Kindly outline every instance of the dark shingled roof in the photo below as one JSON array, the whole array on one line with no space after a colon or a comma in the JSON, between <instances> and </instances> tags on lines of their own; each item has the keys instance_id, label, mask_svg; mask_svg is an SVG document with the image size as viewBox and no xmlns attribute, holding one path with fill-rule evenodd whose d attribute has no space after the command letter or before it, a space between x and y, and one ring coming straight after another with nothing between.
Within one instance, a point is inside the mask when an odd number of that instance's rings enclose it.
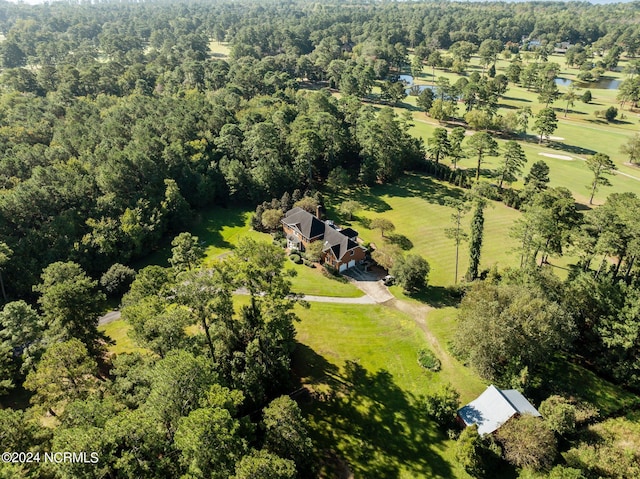
<instances>
[{"instance_id":1,"label":"dark shingled roof","mask_svg":"<svg viewBox=\"0 0 640 479\"><path fill-rule=\"evenodd\" d=\"M351 228L347 228L340 230L340 234L341 233L351 239L357 238L358 234L359 233Z\"/></svg>"},{"instance_id":2,"label":"dark shingled roof","mask_svg":"<svg viewBox=\"0 0 640 479\"><path fill-rule=\"evenodd\" d=\"M296 228L306 239L312 239L321 235L324 233L326 224L313 215L299 207L295 207L287 212L285 217L282 220L283 223L293 228Z\"/></svg>"},{"instance_id":3,"label":"dark shingled roof","mask_svg":"<svg viewBox=\"0 0 640 479\"><path fill-rule=\"evenodd\" d=\"M359 234L354 230L350 228L338 231L328 224L320 220L310 213L298 207L295 207L287 212L282 220L282 223L298 230L305 238L310 239L318 237L324 244L323 251L332 251L335 257L339 260L350 250L359 246L354 239Z\"/></svg>"},{"instance_id":4,"label":"dark shingled roof","mask_svg":"<svg viewBox=\"0 0 640 479\"><path fill-rule=\"evenodd\" d=\"M345 255L347 251L359 246L356 242L351 239L340 232L332 228L327 225L324 236L324 244L323 251L327 251L331 249L336 258L339 260Z\"/></svg>"}]
</instances>

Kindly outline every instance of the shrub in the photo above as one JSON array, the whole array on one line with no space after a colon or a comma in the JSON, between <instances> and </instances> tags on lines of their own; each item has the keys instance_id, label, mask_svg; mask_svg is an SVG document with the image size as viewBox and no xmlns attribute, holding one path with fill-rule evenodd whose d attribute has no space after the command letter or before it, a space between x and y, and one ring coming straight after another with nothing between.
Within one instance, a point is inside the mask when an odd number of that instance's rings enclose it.
<instances>
[{"instance_id":1,"label":"shrub","mask_svg":"<svg viewBox=\"0 0 640 479\"><path fill-rule=\"evenodd\" d=\"M338 270L332 266L327 264L324 265L324 270L331 276L339 277L340 275Z\"/></svg>"},{"instance_id":2,"label":"shrub","mask_svg":"<svg viewBox=\"0 0 640 479\"><path fill-rule=\"evenodd\" d=\"M560 396L554 395L543 401L540 405L539 410L543 417L546 425L553 431L560 435L562 435L573 432L576 426L576 407L566 399Z\"/></svg>"},{"instance_id":3,"label":"shrub","mask_svg":"<svg viewBox=\"0 0 640 479\"><path fill-rule=\"evenodd\" d=\"M516 467L529 468L536 471L548 469L553 463L557 454L557 445L555 437L540 418L525 414L525 415L511 419L501 426L496 435L497 439L502 443L505 459Z\"/></svg>"},{"instance_id":4,"label":"shrub","mask_svg":"<svg viewBox=\"0 0 640 479\"><path fill-rule=\"evenodd\" d=\"M296 264L302 264L303 261L300 255L296 253L294 253L289 256L289 259Z\"/></svg>"},{"instance_id":5,"label":"shrub","mask_svg":"<svg viewBox=\"0 0 640 479\"><path fill-rule=\"evenodd\" d=\"M418 352L418 356L417 360L419 365L426 369L436 372L440 370L441 366L440 360L427 348L423 348Z\"/></svg>"},{"instance_id":6,"label":"shrub","mask_svg":"<svg viewBox=\"0 0 640 479\"><path fill-rule=\"evenodd\" d=\"M459 407L459 393L448 383L439 391L425 398L424 403L425 411L427 415L441 426L446 428L453 424Z\"/></svg>"},{"instance_id":7,"label":"shrub","mask_svg":"<svg viewBox=\"0 0 640 479\"><path fill-rule=\"evenodd\" d=\"M103 274L100 280L100 284L106 293L111 296L116 296L124 294L128 290L136 275L135 270L119 263L115 263Z\"/></svg>"}]
</instances>

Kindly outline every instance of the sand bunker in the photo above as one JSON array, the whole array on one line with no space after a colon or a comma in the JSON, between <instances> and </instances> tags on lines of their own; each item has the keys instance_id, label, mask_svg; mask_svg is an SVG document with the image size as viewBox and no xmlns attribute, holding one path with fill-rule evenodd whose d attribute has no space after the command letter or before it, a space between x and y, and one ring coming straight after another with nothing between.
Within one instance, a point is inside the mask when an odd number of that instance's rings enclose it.
<instances>
[{"instance_id":1,"label":"sand bunker","mask_svg":"<svg viewBox=\"0 0 640 479\"><path fill-rule=\"evenodd\" d=\"M540 152L539 155L551 158L567 161L572 161L575 159L571 157L570 156L547 153Z\"/></svg>"},{"instance_id":2,"label":"sand bunker","mask_svg":"<svg viewBox=\"0 0 640 479\"><path fill-rule=\"evenodd\" d=\"M548 139L554 141L562 141L566 139L564 137L554 136L549 136Z\"/></svg>"}]
</instances>

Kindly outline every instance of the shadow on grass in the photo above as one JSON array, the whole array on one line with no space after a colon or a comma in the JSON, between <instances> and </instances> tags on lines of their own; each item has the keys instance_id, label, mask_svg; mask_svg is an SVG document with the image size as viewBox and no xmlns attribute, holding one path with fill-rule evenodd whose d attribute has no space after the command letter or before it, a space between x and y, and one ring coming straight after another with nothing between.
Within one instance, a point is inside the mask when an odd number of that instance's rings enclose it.
<instances>
[{"instance_id":1,"label":"shadow on grass","mask_svg":"<svg viewBox=\"0 0 640 479\"><path fill-rule=\"evenodd\" d=\"M192 230L194 235L198 236L199 240L205 245L225 249L233 249L234 245L225 240L220 232L224 227L231 228L244 226L246 222L246 209L238 208L224 208L216 207L202 212L196 220L196 224Z\"/></svg>"},{"instance_id":2,"label":"shadow on grass","mask_svg":"<svg viewBox=\"0 0 640 479\"><path fill-rule=\"evenodd\" d=\"M403 250L410 250L414 246L411 240L405 236L401 234L389 234L386 239L391 243L397 245Z\"/></svg>"},{"instance_id":3,"label":"shadow on grass","mask_svg":"<svg viewBox=\"0 0 640 479\"><path fill-rule=\"evenodd\" d=\"M397 197L419 197L430 203L445 205L447 199L454 198L462 198L463 193L460 189L441 183L435 181L429 177L416 174L407 174L392 184L388 184L377 187L372 190L378 195L387 195Z\"/></svg>"},{"instance_id":4,"label":"shadow on grass","mask_svg":"<svg viewBox=\"0 0 640 479\"><path fill-rule=\"evenodd\" d=\"M503 96L502 99L506 100L522 102L529 103L533 102L529 99L512 97Z\"/></svg>"},{"instance_id":5,"label":"shadow on grass","mask_svg":"<svg viewBox=\"0 0 640 479\"><path fill-rule=\"evenodd\" d=\"M593 155L597 151L573 145L569 145L564 143L558 142L548 142L550 143L546 146L552 149L563 151L573 154L578 155Z\"/></svg>"},{"instance_id":6,"label":"shadow on grass","mask_svg":"<svg viewBox=\"0 0 640 479\"><path fill-rule=\"evenodd\" d=\"M238 207L234 208L215 207L198 213L193 225L185 230L190 231L193 235L198 236L200 242L206 246L213 246L225 249L232 249L234 246L225 240L222 236L221 231L223 227L233 227L244 226L246 219L246 209ZM169 234L163 238L158 248L150 254L135 260L130 264L134 269L139 270L150 265L158 265L164 267L169 267L168 257L171 258L171 240L180 233Z\"/></svg>"},{"instance_id":7,"label":"shadow on grass","mask_svg":"<svg viewBox=\"0 0 640 479\"><path fill-rule=\"evenodd\" d=\"M574 110L572 109L568 109L567 112L567 116L568 114L581 115L586 115L587 113L583 111ZM562 114L561 118L566 118L566 116L564 113L564 109L562 109L558 111Z\"/></svg>"},{"instance_id":8,"label":"shadow on grass","mask_svg":"<svg viewBox=\"0 0 640 479\"><path fill-rule=\"evenodd\" d=\"M409 111L423 111L421 108L415 105L405 102L400 102L396 105L390 105L396 107L405 109Z\"/></svg>"},{"instance_id":9,"label":"shadow on grass","mask_svg":"<svg viewBox=\"0 0 640 479\"><path fill-rule=\"evenodd\" d=\"M532 399L542 400L553 394L558 394L586 401L597 407L600 412L601 417L606 417L624 412L638 406L640 399L635 395L608 381L589 369L575 362L580 358L568 358L561 355L557 355L541 367L540 376L544 378L541 386L532 393Z\"/></svg>"},{"instance_id":10,"label":"shadow on grass","mask_svg":"<svg viewBox=\"0 0 640 479\"><path fill-rule=\"evenodd\" d=\"M589 204L575 203L576 209L576 210L581 211L589 211L593 209L593 207L588 205Z\"/></svg>"},{"instance_id":11,"label":"shadow on grass","mask_svg":"<svg viewBox=\"0 0 640 479\"><path fill-rule=\"evenodd\" d=\"M453 290L447 287L439 286L427 286L427 288L423 290L409 294L404 293L411 298L426 304L435 308L452 307L457 307L461 300L460 293Z\"/></svg>"},{"instance_id":12,"label":"shadow on grass","mask_svg":"<svg viewBox=\"0 0 640 479\"><path fill-rule=\"evenodd\" d=\"M301 405L312 427L312 437L320 450L315 457L340 456L346 460L354 477L389 479L406 477L406 471L427 477L452 477L453 473L450 466L434 449L440 449L445 438L434 422L428 419L419 398L399 387L390 373L383 369L373 372L366 369L355 361L347 361L343 369L339 369L307 346L300 345L294 360L294 370L305 374L307 384L324 384L327 391L320 394L314 393L315 399L309 403ZM344 477L341 471L336 470L336 461L324 461L320 466L322 477Z\"/></svg>"},{"instance_id":13,"label":"shadow on grass","mask_svg":"<svg viewBox=\"0 0 640 479\"><path fill-rule=\"evenodd\" d=\"M373 189L377 190L377 188L360 187L362 188L358 188L354 197L363 207L364 209L372 211L379 213L387 211L391 209L391 206L386 202L380 198L378 194L374 194Z\"/></svg>"},{"instance_id":14,"label":"shadow on grass","mask_svg":"<svg viewBox=\"0 0 640 479\"><path fill-rule=\"evenodd\" d=\"M528 135L521 137L528 143L534 143L540 146L544 146L551 149L563 151L573 154L578 155L591 155L596 153L596 151L590 149L584 148L574 145L567 144L560 141L549 140L545 138L541 144L540 141L540 137L537 135L526 134Z\"/></svg>"}]
</instances>

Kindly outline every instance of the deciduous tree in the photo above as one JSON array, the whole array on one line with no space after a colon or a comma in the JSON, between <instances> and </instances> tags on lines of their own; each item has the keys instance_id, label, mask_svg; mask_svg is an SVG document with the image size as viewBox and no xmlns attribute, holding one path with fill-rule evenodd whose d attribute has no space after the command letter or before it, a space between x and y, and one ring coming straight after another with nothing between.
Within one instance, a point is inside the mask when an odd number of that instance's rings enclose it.
<instances>
[{"instance_id":1,"label":"deciduous tree","mask_svg":"<svg viewBox=\"0 0 640 479\"><path fill-rule=\"evenodd\" d=\"M395 230L395 225L389 220L385 218L379 217L372 220L371 219L370 226L371 229L379 229L382 237L385 238L385 232L391 232Z\"/></svg>"},{"instance_id":2,"label":"deciduous tree","mask_svg":"<svg viewBox=\"0 0 640 479\"><path fill-rule=\"evenodd\" d=\"M340 213L346 215L348 220L352 220L354 215L360 210L362 209L362 205L358 202L354 200L346 200L339 205L339 209Z\"/></svg>"},{"instance_id":3,"label":"deciduous tree","mask_svg":"<svg viewBox=\"0 0 640 479\"><path fill-rule=\"evenodd\" d=\"M634 136L629 138L625 144L620 147L620 152L628 156L629 158L629 162L633 164L640 164L640 133L636 133Z\"/></svg>"},{"instance_id":4,"label":"deciduous tree","mask_svg":"<svg viewBox=\"0 0 640 479\"><path fill-rule=\"evenodd\" d=\"M539 139L539 143L542 143L543 137L548 137L553 134L557 127L557 119L554 110L551 108L547 107L544 108L536 115L534 125L534 130L540 135Z\"/></svg>"},{"instance_id":5,"label":"deciduous tree","mask_svg":"<svg viewBox=\"0 0 640 479\"><path fill-rule=\"evenodd\" d=\"M548 430L540 418L525 414L519 417L511 419L498 430L497 436L504 449L504 456L506 460L517 467L530 468L537 471L548 469L554 462L557 452L557 443L552 431Z\"/></svg>"},{"instance_id":6,"label":"deciduous tree","mask_svg":"<svg viewBox=\"0 0 640 479\"><path fill-rule=\"evenodd\" d=\"M460 307L458 328L453 342L454 350L471 364L484 379L507 384L518 384L524 371L530 376L554 353L570 344L575 335L575 326L573 320L558 303L549 300L538 290L528 285L518 286L512 285L480 283L476 282L464 298Z\"/></svg>"},{"instance_id":7,"label":"deciduous tree","mask_svg":"<svg viewBox=\"0 0 640 479\"><path fill-rule=\"evenodd\" d=\"M419 255L410 254L405 257L398 256L391 269L390 273L395 277L398 284L407 292L414 292L425 288L427 284L430 267L429 263Z\"/></svg>"}]
</instances>

